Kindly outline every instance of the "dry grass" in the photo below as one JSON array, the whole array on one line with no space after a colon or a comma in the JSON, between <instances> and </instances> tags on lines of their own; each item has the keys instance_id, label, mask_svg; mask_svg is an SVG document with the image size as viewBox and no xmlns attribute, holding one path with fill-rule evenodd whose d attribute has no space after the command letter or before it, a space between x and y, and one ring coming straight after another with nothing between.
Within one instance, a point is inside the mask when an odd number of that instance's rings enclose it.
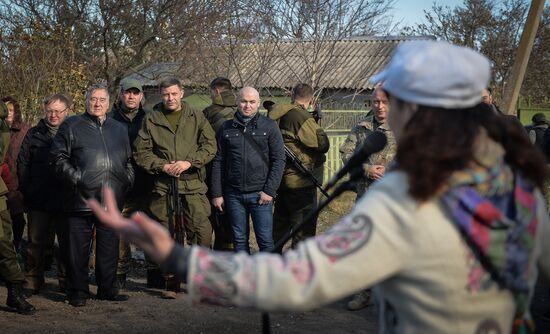
<instances>
[{"instance_id":1,"label":"dry grass","mask_svg":"<svg viewBox=\"0 0 550 334\"><path fill-rule=\"evenodd\" d=\"M323 233L329 228L337 222L344 216L351 211L352 208L355 203L356 193L347 191L343 194L336 200L331 203L328 207L323 210L319 216L317 224L317 234Z\"/></svg>"},{"instance_id":2,"label":"dry grass","mask_svg":"<svg viewBox=\"0 0 550 334\"><path fill-rule=\"evenodd\" d=\"M317 234L322 234L341 219L345 215L350 212L355 202L356 194L352 192L344 192L339 198L334 201L320 213L317 222ZM251 235L250 236L250 245L252 252L257 252L258 248L253 230L252 224L250 224ZM287 243L286 249L288 248L290 243ZM323 195L319 200L324 200Z\"/></svg>"}]
</instances>

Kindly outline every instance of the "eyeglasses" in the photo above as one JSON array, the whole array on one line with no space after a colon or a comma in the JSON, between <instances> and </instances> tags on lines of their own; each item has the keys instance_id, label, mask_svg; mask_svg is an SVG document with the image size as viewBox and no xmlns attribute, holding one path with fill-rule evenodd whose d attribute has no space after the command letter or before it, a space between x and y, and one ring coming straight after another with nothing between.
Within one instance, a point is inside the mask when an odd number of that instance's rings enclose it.
<instances>
[{"instance_id":1,"label":"eyeglasses","mask_svg":"<svg viewBox=\"0 0 550 334\"><path fill-rule=\"evenodd\" d=\"M56 110L51 110L47 109L46 112L47 115L60 115L66 112L68 108L68 107L66 108L65 109L60 111Z\"/></svg>"}]
</instances>

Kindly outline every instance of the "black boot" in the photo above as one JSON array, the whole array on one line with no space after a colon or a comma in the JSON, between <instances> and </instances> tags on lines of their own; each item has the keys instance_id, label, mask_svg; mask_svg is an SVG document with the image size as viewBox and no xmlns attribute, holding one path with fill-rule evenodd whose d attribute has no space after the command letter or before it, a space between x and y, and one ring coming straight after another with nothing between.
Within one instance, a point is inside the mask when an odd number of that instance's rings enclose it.
<instances>
[{"instance_id":1,"label":"black boot","mask_svg":"<svg viewBox=\"0 0 550 334\"><path fill-rule=\"evenodd\" d=\"M147 270L147 288L161 289L165 289L166 285L165 278L160 269L151 269Z\"/></svg>"},{"instance_id":2,"label":"black boot","mask_svg":"<svg viewBox=\"0 0 550 334\"><path fill-rule=\"evenodd\" d=\"M30 315L34 314L36 310L33 305L27 302L23 293L22 284L17 284L7 283L8 294L6 303L8 307L16 310L20 314L26 315Z\"/></svg>"}]
</instances>

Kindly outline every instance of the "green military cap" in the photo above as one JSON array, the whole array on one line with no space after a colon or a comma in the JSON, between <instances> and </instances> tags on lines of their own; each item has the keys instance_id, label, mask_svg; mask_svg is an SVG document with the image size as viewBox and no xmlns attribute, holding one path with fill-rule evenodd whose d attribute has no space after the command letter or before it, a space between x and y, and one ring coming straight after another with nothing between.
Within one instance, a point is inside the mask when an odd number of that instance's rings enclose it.
<instances>
[{"instance_id":1,"label":"green military cap","mask_svg":"<svg viewBox=\"0 0 550 334\"><path fill-rule=\"evenodd\" d=\"M133 88L138 89L141 93L143 90L142 84L139 81L135 79L127 78L128 79L124 79L121 83L122 90L126 91Z\"/></svg>"}]
</instances>

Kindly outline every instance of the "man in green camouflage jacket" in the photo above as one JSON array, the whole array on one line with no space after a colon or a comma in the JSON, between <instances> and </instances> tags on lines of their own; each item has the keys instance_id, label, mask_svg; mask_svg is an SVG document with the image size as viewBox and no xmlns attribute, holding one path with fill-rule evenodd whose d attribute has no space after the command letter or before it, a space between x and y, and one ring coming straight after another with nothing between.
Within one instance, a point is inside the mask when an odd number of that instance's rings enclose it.
<instances>
[{"instance_id":1,"label":"man in green camouflage jacket","mask_svg":"<svg viewBox=\"0 0 550 334\"><path fill-rule=\"evenodd\" d=\"M362 178L357 181L357 186L356 191L358 200L365 193L371 184L382 177L395 156L397 149L396 143L392 132L391 132L387 123L387 118L389 111L389 102L387 96L379 85L374 91L372 95L372 113L356 124L353 128L340 149L341 158L345 165L351 157L363 144L367 136L374 131L379 131L385 134L387 138L387 145L380 151L371 155L367 161L363 166L364 174ZM371 298L370 290L363 290L354 296L352 300L348 302L347 306L349 310L358 310L368 306Z\"/></svg>"},{"instance_id":2,"label":"man in green camouflage jacket","mask_svg":"<svg viewBox=\"0 0 550 334\"><path fill-rule=\"evenodd\" d=\"M204 109L203 112L205 116L211 125L215 133L220 129L223 123L227 120L233 119L237 105L234 93L233 94L232 85L229 79L222 77L217 77L210 83L210 95L212 100L212 104Z\"/></svg>"},{"instance_id":3,"label":"man in green camouflage jacket","mask_svg":"<svg viewBox=\"0 0 550 334\"><path fill-rule=\"evenodd\" d=\"M313 105L313 88L306 84L298 84L293 88L292 99L292 104L274 104L269 114L270 118L278 121L285 146L293 152L321 183L323 178L323 164L326 160L325 154L329 149L329 142L326 134L307 110ZM275 202L273 236L275 243L281 238L290 227L304 220L317 206L317 190L312 180L297 169L292 163L287 160L280 188L277 193L277 197ZM304 225L302 230L292 238L292 248L300 241L315 235L316 229L316 219Z\"/></svg>"},{"instance_id":4,"label":"man in green camouflage jacket","mask_svg":"<svg viewBox=\"0 0 550 334\"><path fill-rule=\"evenodd\" d=\"M393 160L396 153L396 143L392 133L386 121L389 110L389 103L386 94L379 86L374 91L372 96L373 100L373 113L362 120L354 126L339 150L343 163L347 163L356 150L362 146L367 136L374 131L379 131L385 134L387 138L387 145L380 151L371 155L368 160L363 166L364 172L364 177L358 181L357 190L357 200L361 197L372 183L382 177L389 165Z\"/></svg>"},{"instance_id":5,"label":"man in green camouflage jacket","mask_svg":"<svg viewBox=\"0 0 550 334\"><path fill-rule=\"evenodd\" d=\"M225 121L233 119L237 105L232 85L229 79L222 77L217 77L210 83L210 95L213 103L202 111L216 134ZM218 212L212 206L210 220L214 230L214 243L213 248L216 250L233 250L233 232L225 214ZM207 184L210 184L211 168L211 164L207 164Z\"/></svg>"},{"instance_id":6,"label":"man in green camouflage jacket","mask_svg":"<svg viewBox=\"0 0 550 334\"><path fill-rule=\"evenodd\" d=\"M210 214L210 205L206 195L207 191L205 165L212 160L216 152L216 143L214 131L204 116L202 112L193 109L182 100L184 93L180 80L173 78L169 78L160 82L160 90L162 102L154 106L153 111L146 115L134 143L134 158L137 164L153 176L153 191L149 210L153 217L168 229L170 200L169 195L171 188L172 178L177 178L178 191L182 204L185 221L186 243L191 244L196 244L207 247L211 246L212 229L208 218ZM162 288L164 284L159 269L150 262L148 273L148 287ZM175 298L175 294L171 294L179 288L167 286L167 292L164 296L168 298Z\"/></svg>"}]
</instances>

